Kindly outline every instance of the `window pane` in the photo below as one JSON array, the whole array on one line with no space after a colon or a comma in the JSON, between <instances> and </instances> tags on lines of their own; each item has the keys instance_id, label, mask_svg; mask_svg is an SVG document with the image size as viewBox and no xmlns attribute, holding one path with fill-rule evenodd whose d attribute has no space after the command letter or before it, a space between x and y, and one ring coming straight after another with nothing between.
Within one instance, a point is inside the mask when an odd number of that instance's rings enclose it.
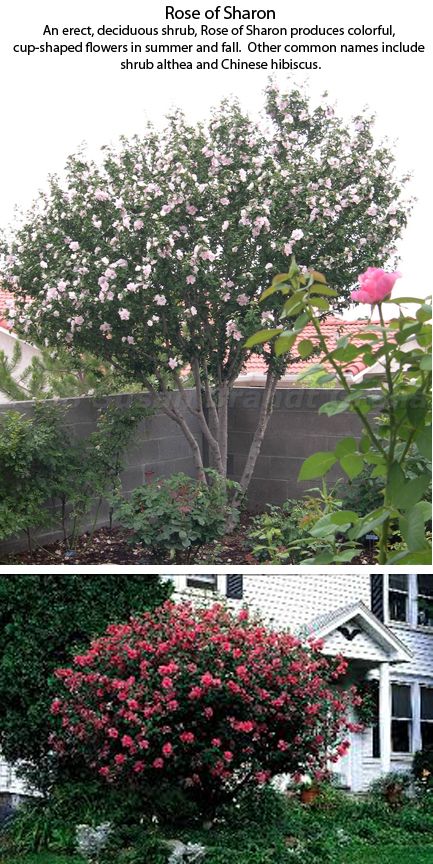
<instances>
[{"instance_id":1,"label":"window pane","mask_svg":"<svg viewBox=\"0 0 433 864\"><path fill-rule=\"evenodd\" d=\"M408 575L389 575L389 584L390 588L402 591L408 591Z\"/></svg>"},{"instance_id":2,"label":"window pane","mask_svg":"<svg viewBox=\"0 0 433 864\"><path fill-rule=\"evenodd\" d=\"M393 752L404 753L410 752L410 721L393 720L391 727L392 749Z\"/></svg>"},{"instance_id":3,"label":"window pane","mask_svg":"<svg viewBox=\"0 0 433 864\"><path fill-rule=\"evenodd\" d=\"M421 725L422 747L425 748L429 746L433 746L433 723L422 722Z\"/></svg>"},{"instance_id":4,"label":"window pane","mask_svg":"<svg viewBox=\"0 0 433 864\"><path fill-rule=\"evenodd\" d=\"M212 590L216 590L217 586L217 575L195 575L187 578L187 587L206 588Z\"/></svg>"},{"instance_id":5,"label":"window pane","mask_svg":"<svg viewBox=\"0 0 433 864\"><path fill-rule=\"evenodd\" d=\"M421 718L424 720L433 720L433 688L429 687L421 687Z\"/></svg>"},{"instance_id":6,"label":"window pane","mask_svg":"<svg viewBox=\"0 0 433 864\"><path fill-rule=\"evenodd\" d=\"M418 612L417 621L420 626L426 626L433 627L433 599L426 599L418 595Z\"/></svg>"},{"instance_id":7,"label":"window pane","mask_svg":"<svg viewBox=\"0 0 433 864\"><path fill-rule=\"evenodd\" d=\"M392 687L392 716L395 718L408 718L412 717L411 698L411 690L410 686L393 684Z\"/></svg>"},{"instance_id":8,"label":"window pane","mask_svg":"<svg viewBox=\"0 0 433 864\"><path fill-rule=\"evenodd\" d=\"M407 597L405 594L395 593L391 591L389 595L389 616L391 620L405 622L407 621Z\"/></svg>"},{"instance_id":9,"label":"window pane","mask_svg":"<svg viewBox=\"0 0 433 864\"><path fill-rule=\"evenodd\" d=\"M433 576L429 575L418 575L417 579L418 581L418 593L423 595L433 598Z\"/></svg>"}]
</instances>

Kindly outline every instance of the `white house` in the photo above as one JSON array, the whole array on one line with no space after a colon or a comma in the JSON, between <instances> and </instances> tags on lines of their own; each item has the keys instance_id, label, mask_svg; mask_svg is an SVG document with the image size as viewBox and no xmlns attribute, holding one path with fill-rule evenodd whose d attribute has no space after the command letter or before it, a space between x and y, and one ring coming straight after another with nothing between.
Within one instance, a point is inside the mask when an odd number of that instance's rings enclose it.
<instances>
[{"instance_id":1,"label":"white house","mask_svg":"<svg viewBox=\"0 0 433 864\"><path fill-rule=\"evenodd\" d=\"M376 707L374 723L362 733L353 734L349 753L336 766L342 785L354 791L363 791L375 777L392 770L410 769L413 753L422 747L433 743L433 575L369 575L364 573L331 575L301 573L282 575L221 575L203 574L166 576L174 582L177 598L186 597L209 600L220 595L228 597L231 604L245 604L261 613L272 627L289 629L302 635L314 634L324 640L324 653L342 654L350 661L345 684L368 682ZM23 791L10 767L0 761L0 793L19 793Z\"/></svg>"},{"instance_id":2,"label":"white house","mask_svg":"<svg viewBox=\"0 0 433 864\"><path fill-rule=\"evenodd\" d=\"M375 777L390 771L410 769L413 754L422 747L433 743L433 575L401 574L397 575L341 574L337 575L307 574L280 575L213 575L172 576L178 594L224 593L234 603L245 604L259 612L276 628L287 628L302 635L313 634L324 639L324 652L328 654L342 654L350 661L345 683L363 684L366 680L375 706L375 722L362 733L353 734L349 753L336 767L343 786L355 791L363 791Z\"/></svg>"}]
</instances>

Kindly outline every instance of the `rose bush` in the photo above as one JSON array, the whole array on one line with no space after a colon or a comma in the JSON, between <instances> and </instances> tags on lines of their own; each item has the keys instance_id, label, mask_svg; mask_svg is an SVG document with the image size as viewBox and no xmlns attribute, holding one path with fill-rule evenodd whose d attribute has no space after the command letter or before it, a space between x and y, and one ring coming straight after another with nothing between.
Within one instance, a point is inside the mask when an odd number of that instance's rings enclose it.
<instances>
[{"instance_id":1,"label":"rose bush","mask_svg":"<svg viewBox=\"0 0 433 864\"><path fill-rule=\"evenodd\" d=\"M76 357L90 351L148 389L187 438L196 462L197 477L205 483L202 454L193 433L198 418L214 468L225 477L227 461L227 415L230 392L249 354L242 345L248 336L274 319L274 297L261 307L257 299L272 275L285 270L294 250L299 260L326 269L338 292L335 307L344 305L358 273L374 258L380 265L394 255L395 245L405 226L410 205L403 197L405 178L398 178L391 150L373 142L372 118L359 115L344 123L324 97L315 108L305 94L295 89L284 95L272 84L266 94L266 122L255 122L234 102L225 101L205 125L190 126L180 111L173 112L163 133L149 127L143 138L123 139L119 148L103 148L101 162L92 162L83 151L69 160L64 181L54 177L9 244L5 244L4 280L16 298L10 313L17 330L31 340L55 349L62 345ZM264 355L268 373L256 430L240 484L242 493L249 484L272 407L276 384L290 360L265 347L256 349ZM184 395L181 371L189 367L198 402L192 407Z\"/></svg>"},{"instance_id":2,"label":"rose bush","mask_svg":"<svg viewBox=\"0 0 433 864\"><path fill-rule=\"evenodd\" d=\"M350 482L366 471L369 478L382 480L383 504L360 517L356 509L325 514L309 533L314 538L328 538L343 534L354 543L370 532L378 532L378 563L431 564L431 546L424 526L431 520L431 504L428 499L431 480L431 406L432 362L431 304L422 298L409 297L392 300L401 307L408 303L417 305L414 315L403 313L386 323L382 304L389 301L393 285L400 274L386 272L379 268L370 268L359 276L360 289L352 293L352 299L377 306L379 321L348 336L342 336L331 350L321 329L321 318L330 310L330 303L337 293L317 271L301 271L293 258L289 272L278 276L262 296L263 300L279 291L287 298L282 306L281 319L297 314L294 324L257 332L247 342L247 347L270 340L278 356L290 350L308 323L315 328L316 340L300 339L298 349L301 358L308 358L318 348L323 362L308 369L321 373L317 383L333 381L345 390L343 400L324 403L319 412L331 416L346 411L354 411L360 422L361 436L359 442L352 436L339 440L334 450L317 452L303 462L298 480L309 480L324 476L338 464ZM351 561L356 549L348 548L346 558L326 552L304 562L313 564ZM368 369L375 367L374 373L354 383L348 375L351 366L359 357ZM400 542L397 552L391 548L396 536ZM303 543L306 549L310 547L308 537Z\"/></svg>"},{"instance_id":3,"label":"rose bush","mask_svg":"<svg viewBox=\"0 0 433 864\"><path fill-rule=\"evenodd\" d=\"M51 709L58 721L58 728L51 745L64 757L84 758L94 771L109 782L140 787L144 796L157 798L162 783L168 783L195 799L204 814L212 814L223 800L232 797L238 788L267 783L274 775L284 772L295 774L308 771L318 779L327 776L329 761L335 762L348 750L348 730L360 728L348 722L349 707L359 700L354 691L335 688L348 666L344 658L326 658L321 652L321 643L311 638L306 644L287 632L269 631L260 619L251 619L245 608L236 615L221 604L200 608L169 602L124 624L110 625L103 636L93 641L86 653L76 656L70 666L56 671L60 687Z\"/></svg>"}]
</instances>

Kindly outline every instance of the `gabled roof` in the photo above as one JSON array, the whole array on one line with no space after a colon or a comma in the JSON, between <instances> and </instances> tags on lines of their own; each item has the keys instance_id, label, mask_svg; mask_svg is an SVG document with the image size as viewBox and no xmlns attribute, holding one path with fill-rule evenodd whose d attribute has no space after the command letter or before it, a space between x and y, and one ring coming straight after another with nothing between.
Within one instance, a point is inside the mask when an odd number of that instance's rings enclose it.
<instances>
[{"instance_id":1,"label":"gabled roof","mask_svg":"<svg viewBox=\"0 0 433 864\"><path fill-rule=\"evenodd\" d=\"M381 622L363 602L359 601L336 609L327 613L318 616L308 623L301 629L308 635L313 635L317 638L325 638L332 633L355 619L360 623L365 633L383 649L391 662L409 662L412 658L412 653L402 641L387 627Z\"/></svg>"}]
</instances>

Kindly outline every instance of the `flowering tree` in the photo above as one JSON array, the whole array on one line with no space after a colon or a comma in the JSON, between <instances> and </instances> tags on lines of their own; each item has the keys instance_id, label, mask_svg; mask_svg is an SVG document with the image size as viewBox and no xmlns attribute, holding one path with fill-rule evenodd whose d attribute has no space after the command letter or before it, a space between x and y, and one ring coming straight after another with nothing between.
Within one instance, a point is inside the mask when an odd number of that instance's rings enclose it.
<instances>
[{"instance_id":1,"label":"flowering tree","mask_svg":"<svg viewBox=\"0 0 433 864\"><path fill-rule=\"evenodd\" d=\"M68 160L65 181L53 177L7 249L5 277L16 297L10 313L19 332L50 347L65 346L75 355L90 350L147 387L166 414L179 424L192 449L199 479L205 480L201 451L190 427L191 416L197 417L209 449L212 465L225 477L227 460L227 414L230 391L250 353L243 348L245 338L273 319L273 300L261 308L257 301L270 276L287 269L288 258L295 251L300 262L326 269L339 294L334 307L344 306L357 273L373 260L379 265L389 258L406 222L409 205L401 199L405 178L396 178L393 155L386 146L374 146L371 117L359 116L346 125L325 102L314 109L305 94L296 89L284 96L272 85L267 90L265 122L253 122L235 102L225 101L205 125L190 126L178 110L169 117L166 129L161 134L149 127L144 136L122 141L119 149L103 148L102 163L95 164L82 152ZM248 487L272 406L276 385L289 360L278 360L270 347L261 348L268 370L257 428L241 482L242 491ZM197 397L193 407L187 399L181 372L190 369Z\"/></svg>"},{"instance_id":2,"label":"flowering tree","mask_svg":"<svg viewBox=\"0 0 433 864\"><path fill-rule=\"evenodd\" d=\"M51 709L61 722L52 744L60 754L85 757L91 768L109 782L138 785L147 794L157 796L158 784L168 781L196 799L205 814L213 813L221 800L232 795L239 786L263 784L278 773L308 771L318 778L325 777L329 760L335 762L348 750L347 731L358 728L347 720L349 706L360 701L353 691L336 690L335 683L345 672L347 663L341 658L329 659L320 652L321 644L312 639L306 644L287 632L269 631L259 619L251 620L245 608L236 616L221 604L195 609L188 603L178 605L170 602L125 624L110 625L103 636L92 642L87 653L75 657L72 665L55 673L62 685Z\"/></svg>"}]
</instances>

